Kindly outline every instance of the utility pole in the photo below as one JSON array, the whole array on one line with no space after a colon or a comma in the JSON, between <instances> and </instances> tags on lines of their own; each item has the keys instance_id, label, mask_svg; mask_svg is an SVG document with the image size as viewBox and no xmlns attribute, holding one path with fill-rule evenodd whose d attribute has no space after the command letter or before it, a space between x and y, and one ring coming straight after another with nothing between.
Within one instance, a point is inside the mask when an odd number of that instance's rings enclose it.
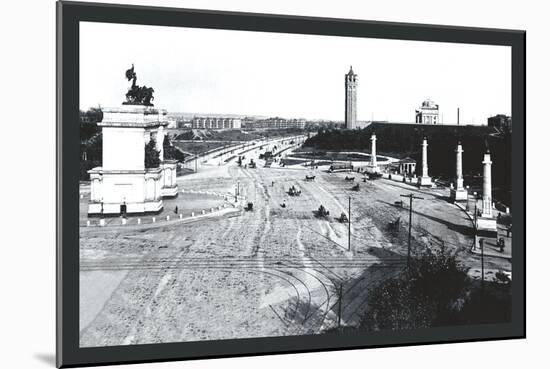
<instances>
[{"instance_id":1,"label":"utility pole","mask_svg":"<svg viewBox=\"0 0 550 369\"><path fill-rule=\"evenodd\" d=\"M478 215L477 204L477 192L474 192L474 231L474 241L477 237L477 219Z\"/></svg>"},{"instance_id":2,"label":"utility pole","mask_svg":"<svg viewBox=\"0 0 550 369\"><path fill-rule=\"evenodd\" d=\"M349 196L348 215L348 251L351 251L351 196Z\"/></svg>"},{"instance_id":3,"label":"utility pole","mask_svg":"<svg viewBox=\"0 0 550 369\"><path fill-rule=\"evenodd\" d=\"M480 238L479 243L481 251L481 282L482 292L484 289L484 240Z\"/></svg>"},{"instance_id":4,"label":"utility pole","mask_svg":"<svg viewBox=\"0 0 550 369\"><path fill-rule=\"evenodd\" d=\"M484 274L485 276L484 269L484 239L480 238L479 241L479 245L481 253L481 282L482 292L484 289ZM476 240L478 235L477 218L478 218L477 203L477 194L475 191L476 196L474 198L475 202L474 211L474 240Z\"/></svg>"},{"instance_id":5,"label":"utility pole","mask_svg":"<svg viewBox=\"0 0 550 369\"><path fill-rule=\"evenodd\" d=\"M409 198L410 203L409 206L409 228L408 241L407 262L407 267L409 270L410 266L411 246L412 221L412 219L413 199L424 199L421 197L414 196L411 192L411 194L405 195L401 195L401 197L405 197Z\"/></svg>"},{"instance_id":6,"label":"utility pole","mask_svg":"<svg viewBox=\"0 0 550 369\"><path fill-rule=\"evenodd\" d=\"M341 312L342 294L342 284L340 284L339 288L339 292L338 309L338 328L342 327L341 326Z\"/></svg>"}]
</instances>

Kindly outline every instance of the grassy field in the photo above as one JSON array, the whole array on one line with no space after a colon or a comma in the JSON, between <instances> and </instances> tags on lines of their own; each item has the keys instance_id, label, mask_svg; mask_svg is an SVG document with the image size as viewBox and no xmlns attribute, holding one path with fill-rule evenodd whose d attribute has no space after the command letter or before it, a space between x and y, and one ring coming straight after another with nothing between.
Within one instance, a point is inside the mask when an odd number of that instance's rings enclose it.
<instances>
[{"instance_id":1,"label":"grassy field","mask_svg":"<svg viewBox=\"0 0 550 369\"><path fill-rule=\"evenodd\" d=\"M267 138L290 136L303 133L303 130L295 129L265 130L241 130L237 129L233 130L225 130L219 131L200 129L173 129L168 132L177 140L193 140L216 141L248 141L259 140Z\"/></svg>"},{"instance_id":2,"label":"grassy field","mask_svg":"<svg viewBox=\"0 0 550 369\"><path fill-rule=\"evenodd\" d=\"M193 153L202 154L217 148L222 148L229 145L229 142L210 142L206 141L206 142L201 141L195 142L188 142L174 141L173 144L179 149L185 152L189 153Z\"/></svg>"}]
</instances>

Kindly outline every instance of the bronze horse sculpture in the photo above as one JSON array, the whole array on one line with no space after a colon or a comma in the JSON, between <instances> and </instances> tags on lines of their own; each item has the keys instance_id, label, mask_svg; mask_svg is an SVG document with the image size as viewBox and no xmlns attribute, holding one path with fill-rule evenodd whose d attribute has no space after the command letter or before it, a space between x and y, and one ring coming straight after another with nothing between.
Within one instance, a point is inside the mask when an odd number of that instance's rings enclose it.
<instances>
[{"instance_id":1,"label":"bronze horse sculpture","mask_svg":"<svg viewBox=\"0 0 550 369\"><path fill-rule=\"evenodd\" d=\"M154 106L151 102L155 98L153 96L154 90L152 87L142 86L138 86L136 83L137 79L137 75L134 70L134 66L133 63L131 68L127 70L125 74L128 81L133 81L131 86L126 94L126 99L127 101L123 104L132 105L139 105Z\"/></svg>"}]
</instances>

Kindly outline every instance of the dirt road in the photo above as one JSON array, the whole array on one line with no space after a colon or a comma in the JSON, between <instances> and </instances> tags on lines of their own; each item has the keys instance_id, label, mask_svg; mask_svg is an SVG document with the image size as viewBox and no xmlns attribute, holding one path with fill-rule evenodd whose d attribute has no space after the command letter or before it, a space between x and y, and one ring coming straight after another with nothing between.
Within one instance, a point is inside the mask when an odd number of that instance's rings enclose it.
<instances>
[{"instance_id":1,"label":"dirt road","mask_svg":"<svg viewBox=\"0 0 550 369\"><path fill-rule=\"evenodd\" d=\"M334 174L297 168L264 168L257 151L246 154L259 162L257 169L240 169L234 162L220 166L204 166L199 173L178 178L180 188L235 193L236 189L255 205L252 211L243 211L239 214L198 220L190 223L151 228L146 226L129 228L81 228L80 293L81 297L80 342L83 347L96 346L290 335L316 333L337 323L338 289L342 286L342 324L356 324L368 301L368 287L402 269L406 261L408 209L394 206L400 194L414 193L425 198L414 203L413 219L413 251L442 245L462 253L472 244L469 219L437 191L426 191L388 180L360 182L360 191L350 191L353 184L344 180L346 173ZM348 251L348 225L335 219L343 212L349 216L348 200L351 195L351 250ZM322 204L331 212L327 219L315 218L314 211ZM400 216L401 222L398 232L387 231L388 224ZM291 197L286 193L292 184L301 190L301 196ZM315 181L304 181L305 174L316 174Z\"/></svg>"}]
</instances>

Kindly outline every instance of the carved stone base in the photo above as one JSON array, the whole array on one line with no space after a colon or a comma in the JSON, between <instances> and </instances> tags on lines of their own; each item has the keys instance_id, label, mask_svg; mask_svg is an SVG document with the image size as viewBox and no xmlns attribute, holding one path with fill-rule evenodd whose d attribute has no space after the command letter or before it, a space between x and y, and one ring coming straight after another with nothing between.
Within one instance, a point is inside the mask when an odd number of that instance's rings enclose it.
<instances>
[{"instance_id":1,"label":"carved stone base","mask_svg":"<svg viewBox=\"0 0 550 369\"><path fill-rule=\"evenodd\" d=\"M177 196L178 194L178 187L176 186L172 187L163 187L161 190L161 194L163 198L173 198Z\"/></svg>"},{"instance_id":2,"label":"carved stone base","mask_svg":"<svg viewBox=\"0 0 550 369\"><path fill-rule=\"evenodd\" d=\"M380 173L380 167L378 165L374 166L370 164L368 164L365 169L365 172L368 173Z\"/></svg>"},{"instance_id":3,"label":"carved stone base","mask_svg":"<svg viewBox=\"0 0 550 369\"><path fill-rule=\"evenodd\" d=\"M113 215L117 215L122 214L123 206L126 205L126 214L137 214L156 213L160 212L163 208L163 200L152 200L148 201L135 203L103 203L103 207L101 205L101 203L89 203L88 211L88 215L91 216L104 214L105 216ZM102 212L102 207L103 209L103 214Z\"/></svg>"},{"instance_id":4,"label":"carved stone base","mask_svg":"<svg viewBox=\"0 0 550 369\"><path fill-rule=\"evenodd\" d=\"M427 176L429 177L419 177L418 180L418 185L422 187L431 187L432 185L431 177Z\"/></svg>"},{"instance_id":5,"label":"carved stone base","mask_svg":"<svg viewBox=\"0 0 550 369\"><path fill-rule=\"evenodd\" d=\"M482 232L497 232L497 222L495 218L482 217L478 217L477 220L477 229Z\"/></svg>"},{"instance_id":6,"label":"carved stone base","mask_svg":"<svg viewBox=\"0 0 550 369\"><path fill-rule=\"evenodd\" d=\"M451 189L450 194L452 200L455 201L463 201L467 200L467 192L465 189L461 188L462 189Z\"/></svg>"}]
</instances>

